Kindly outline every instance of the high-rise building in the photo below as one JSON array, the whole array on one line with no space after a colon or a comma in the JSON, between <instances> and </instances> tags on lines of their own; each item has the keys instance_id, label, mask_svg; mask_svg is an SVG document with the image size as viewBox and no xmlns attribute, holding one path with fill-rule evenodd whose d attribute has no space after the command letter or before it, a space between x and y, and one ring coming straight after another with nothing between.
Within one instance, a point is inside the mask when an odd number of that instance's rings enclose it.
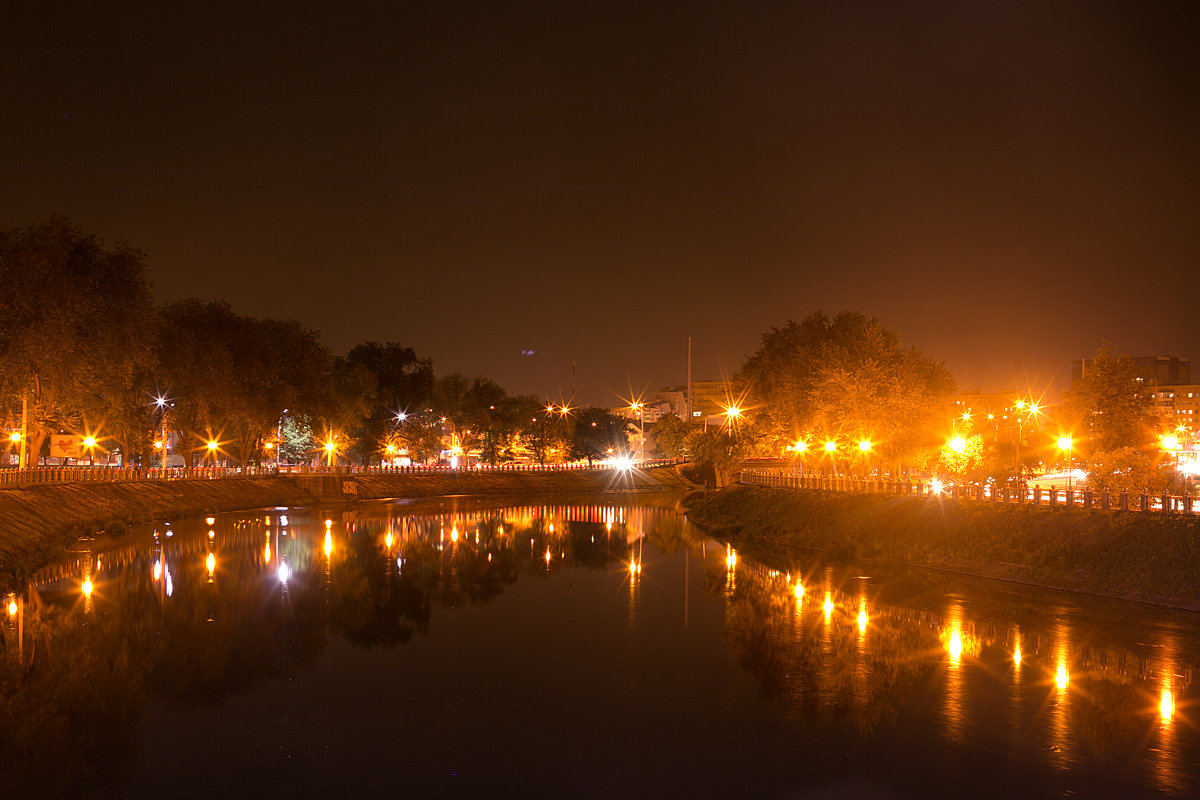
<instances>
[{"instance_id":1,"label":"high-rise building","mask_svg":"<svg viewBox=\"0 0 1200 800\"><path fill-rule=\"evenodd\" d=\"M1132 360L1137 370L1137 377L1145 386L1176 386L1191 384L1190 359L1171 356L1133 356ZM1093 359L1084 359L1073 362L1072 380L1078 379L1084 375L1091 364Z\"/></svg>"},{"instance_id":2,"label":"high-rise building","mask_svg":"<svg viewBox=\"0 0 1200 800\"><path fill-rule=\"evenodd\" d=\"M1200 423L1200 385L1189 384L1185 385L1159 385L1154 387L1150 394L1157 412L1162 419L1166 428L1174 428L1181 425L1195 431Z\"/></svg>"}]
</instances>

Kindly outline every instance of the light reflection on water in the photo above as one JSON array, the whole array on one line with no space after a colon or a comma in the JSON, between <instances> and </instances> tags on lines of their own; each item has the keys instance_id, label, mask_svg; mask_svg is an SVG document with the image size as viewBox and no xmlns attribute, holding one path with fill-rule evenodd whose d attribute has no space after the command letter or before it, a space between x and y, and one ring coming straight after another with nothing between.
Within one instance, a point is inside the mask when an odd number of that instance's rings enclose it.
<instances>
[{"instance_id":1,"label":"light reflection on water","mask_svg":"<svg viewBox=\"0 0 1200 800\"><path fill-rule=\"evenodd\" d=\"M828 737L849 721L864 755L895 726L952 761L988 758L1005 771L1042 781L1044 768L1067 788L1082 775L1112 776L1114 784L1183 795L1196 788L1198 739L1192 705L1198 622L1194 617L1123 604L1085 602L1052 594L901 570L870 576L811 560L780 570L755 562L730 545L708 541L667 508L630 505L476 507L467 501L413 506L371 505L325 514L297 509L178 522L169 538L163 525L96 553L88 549L43 574L8 615L6 640L20 643L3 654L7 678L28 668L28 642L56 642L37 656L39 669L61 681L90 681L89 691L126 685L149 703L198 691L219 697L292 677L320 660L330 633L362 648L394 648L418 637L439 641L431 611L489 603L518 581L585 580L576 570L593 571L623 587L625 654L632 660L634 638L660 624L695 629L692 605L719 604L720 648L732 653L777 711L800 724L796 737ZM126 674L90 663L80 669L74 647L113 651L113 663L139 652L143 660ZM895 760L882 780L908 780L904 759L875 752L876 761ZM21 713L22 689L9 680L7 714ZM620 666L629 684L645 679L629 660ZM658 614L661 602L683 604L683 613ZM243 658L239 663L212 664L215 653ZM33 619L25 598L46 609ZM1105 622L1114 608L1124 619ZM197 663L211 674L188 673ZM209 625L201 637L193 624Z\"/></svg>"},{"instance_id":2,"label":"light reflection on water","mask_svg":"<svg viewBox=\"0 0 1200 800\"><path fill-rule=\"evenodd\" d=\"M953 599L948 607L945 626L939 636L946 650L947 656L946 666L944 715L946 724L947 737L954 742L962 741L964 734L964 680L962 659L964 651L962 624L962 608L957 599Z\"/></svg>"}]
</instances>

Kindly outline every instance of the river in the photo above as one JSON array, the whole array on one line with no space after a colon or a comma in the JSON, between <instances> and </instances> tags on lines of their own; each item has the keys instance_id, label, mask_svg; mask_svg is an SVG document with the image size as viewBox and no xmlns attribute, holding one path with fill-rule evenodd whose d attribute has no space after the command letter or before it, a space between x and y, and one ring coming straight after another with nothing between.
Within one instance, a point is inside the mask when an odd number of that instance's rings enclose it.
<instances>
[{"instance_id":1,"label":"river","mask_svg":"<svg viewBox=\"0 0 1200 800\"><path fill-rule=\"evenodd\" d=\"M383 791L411 796L626 797L1185 797L1200 791L1200 712L1194 678L1200 659L1200 615L918 570L856 568L796 554L772 566L758 564L696 530L666 500L623 498L597 505L504 505L462 497L323 508L278 508L138 527L117 541L85 543L6 604L0 691L0 773L8 796L85 797L360 796Z\"/></svg>"}]
</instances>

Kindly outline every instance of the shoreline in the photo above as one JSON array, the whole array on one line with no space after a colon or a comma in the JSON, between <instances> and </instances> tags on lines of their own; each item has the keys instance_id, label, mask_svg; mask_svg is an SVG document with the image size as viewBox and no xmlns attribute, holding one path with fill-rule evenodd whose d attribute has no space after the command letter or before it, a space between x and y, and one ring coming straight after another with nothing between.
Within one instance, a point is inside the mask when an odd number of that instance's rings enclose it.
<instances>
[{"instance_id":1,"label":"shoreline","mask_svg":"<svg viewBox=\"0 0 1200 800\"><path fill-rule=\"evenodd\" d=\"M0 588L23 584L33 573L62 555L71 545L85 537L122 537L129 526L140 523L275 506L347 505L359 501L463 495L487 497L548 495L582 497L686 490L693 487L674 466L627 473L604 471L505 473L466 472L442 475L413 474L304 477L288 475L240 478L159 480L58 484L42 483L0 490Z\"/></svg>"},{"instance_id":2,"label":"shoreline","mask_svg":"<svg viewBox=\"0 0 1200 800\"><path fill-rule=\"evenodd\" d=\"M1200 519L1174 516L1151 517L1117 512L1072 513L1021 506L1004 507L944 499L896 498L817 491L738 486L711 493L689 495L683 502L690 520L705 530L742 548L759 559L776 564L799 551L814 553L836 563L884 564L921 569L1200 613Z\"/></svg>"}]
</instances>

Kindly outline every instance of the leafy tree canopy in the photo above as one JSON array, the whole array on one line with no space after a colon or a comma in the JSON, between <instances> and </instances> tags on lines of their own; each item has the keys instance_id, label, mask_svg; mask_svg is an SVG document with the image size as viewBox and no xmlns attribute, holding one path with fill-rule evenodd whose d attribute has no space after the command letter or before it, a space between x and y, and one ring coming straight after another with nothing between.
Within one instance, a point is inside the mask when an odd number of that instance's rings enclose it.
<instances>
[{"instance_id":1,"label":"leafy tree canopy","mask_svg":"<svg viewBox=\"0 0 1200 800\"><path fill-rule=\"evenodd\" d=\"M152 364L152 304L144 252L126 243L110 246L57 214L24 227L0 229L0 386L0 404L19 407L22 395L28 399L34 453L54 427L54 421L81 415L83 424L93 430L110 422L119 430L136 423L124 413Z\"/></svg>"},{"instance_id":2,"label":"leafy tree canopy","mask_svg":"<svg viewBox=\"0 0 1200 800\"><path fill-rule=\"evenodd\" d=\"M760 348L747 359L736 379L752 408L750 434L776 453L795 441L838 439L854 441L868 440L882 459L908 463L941 443L956 383L944 365L925 356L915 348L903 348L899 335L883 327L877 319L845 310L833 318L817 311L800 322L790 320L782 328L774 327L763 334Z\"/></svg>"},{"instance_id":3,"label":"leafy tree canopy","mask_svg":"<svg viewBox=\"0 0 1200 800\"><path fill-rule=\"evenodd\" d=\"M201 453L204 441L211 437L223 442L223 452L244 463L261 457L263 441L276 437L284 410L299 418L320 417L327 414L330 355L315 333L296 322L239 317L226 302L186 299L165 306L159 311L158 364L156 375L158 385L168 388L173 401L172 422L189 445Z\"/></svg>"},{"instance_id":4,"label":"leafy tree canopy","mask_svg":"<svg viewBox=\"0 0 1200 800\"><path fill-rule=\"evenodd\" d=\"M675 414L670 414L660 418L654 425L652 431L656 448L659 454L668 458L682 458L688 456L687 441L688 435L695 429L696 425L690 425Z\"/></svg>"},{"instance_id":5,"label":"leafy tree canopy","mask_svg":"<svg viewBox=\"0 0 1200 800\"><path fill-rule=\"evenodd\" d=\"M571 446L571 456L577 459L585 459L589 462L606 459L616 455L627 455L629 448L629 433L634 427L625 417L606 408L591 407L579 409L575 414L574 434Z\"/></svg>"},{"instance_id":6,"label":"leafy tree canopy","mask_svg":"<svg viewBox=\"0 0 1200 800\"><path fill-rule=\"evenodd\" d=\"M1105 343L1097 351L1093 358L1085 363L1083 375L1074 381L1062 398L1064 415L1069 423L1073 424L1077 437L1086 440L1079 443L1097 451L1113 451L1123 447L1143 449L1153 446L1156 420L1153 404L1148 392L1139 380L1136 367L1132 359L1118 354L1112 345Z\"/></svg>"},{"instance_id":7,"label":"leafy tree canopy","mask_svg":"<svg viewBox=\"0 0 1200 800\"><path fill-rule=\"evenodd\" d=\"M1098 488L1139 492L1145 489L1153 490L1164 485L1163 458L1156 434L1157 419L1149 393L1138 378L1136 366L1131 358L1119 355L1111 344L1103 343L1091 360L1086 361L1083 373L1063 395L1062 405L1065 421L1072 426L1076 453L1087 466L1090 484Z\"/></svg>"}]
</instances>

